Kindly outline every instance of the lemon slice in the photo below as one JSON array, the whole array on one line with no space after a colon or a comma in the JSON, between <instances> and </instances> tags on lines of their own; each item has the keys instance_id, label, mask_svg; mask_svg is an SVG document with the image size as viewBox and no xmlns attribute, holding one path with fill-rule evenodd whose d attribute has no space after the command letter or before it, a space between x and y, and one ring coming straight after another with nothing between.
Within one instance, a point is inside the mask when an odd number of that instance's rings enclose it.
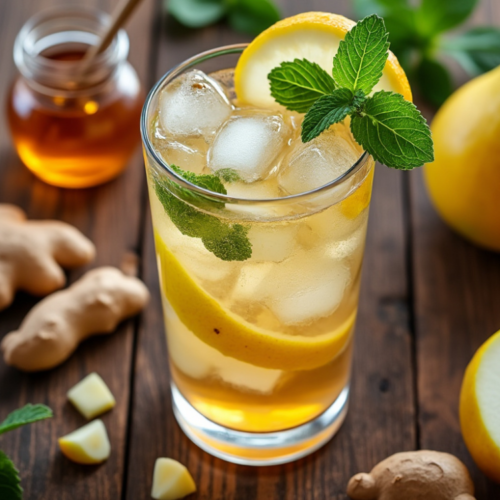
<instances>
[{"instance_id":1,"label":"lemon slice","mask_svg":"<svg viewBox=\"0 0 500 500\"><path fill-rule=\"evenodd\" d=\"M266 330L255 326L221 306L219 302L200 287L186 271L171 251L167 249L160 236L155 234L156 247L158 255L160 278L163 292L180 319L198 338L223 354L260 367L282 370L310 370L324 365L336 357L344 348L349 339L355 321L356 311L334 332L313 337L292 336Z\"/></svg>"},{"instance_id":2,"label":"lemon slice","mask_svg":"<svg viewBox=\"0 0 500 500\"><path fill-rule=\"evenodd\" d=\"M281 20L263 32L251 42L241 55L235 70L235 89L240 103L266 108L275 108L279 106L271 95L267 77L270 71L283 62L292 61L296 58L309 60L318 64L330 74L333 66L333 58L337 52L340 42L356 23L340 15L320 12L308 12ZM412 101L412 93L406 76L397 59L391 51L381 79L374 89L392 91L402 94L408 101Z\"/></svg>"},{"instance_id":3,"label":"lemon slice","mask_svg":"<svg viewBox=\"0 0 500 500\"><path fill-rule=\"evenodd\" d=\"M477 352L474 356L466 371L462 386L460 401L460 420L463 437L471 455L477 464L487 476L500 483L500 330L488 340Z\"/></svg>"}]
</instances>

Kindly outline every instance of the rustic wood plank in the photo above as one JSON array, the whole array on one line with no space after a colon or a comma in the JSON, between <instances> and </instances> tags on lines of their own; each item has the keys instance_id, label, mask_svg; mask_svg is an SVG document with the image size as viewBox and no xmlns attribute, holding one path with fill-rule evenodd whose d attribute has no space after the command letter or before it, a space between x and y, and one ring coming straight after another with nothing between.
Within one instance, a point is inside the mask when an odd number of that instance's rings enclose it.
<instances>
[{"instance_id":1,"label":"rustic wood plank","mask_svg":"<svg viewBox=\"0 0 500 500\"><path fill-rule=\"evenodd\" d=\"M14 460L20 470L26 499L53 500L94 498L105 499L119 499L122 491L128 419L131 367L134 336L134 320L122 324L115 335L88 340L64 365L45 373L26 375L6 366L0 360L0 419L10 411L28 402L42 402L53 408L55 413L54 419L3 436L1 446ZM97 244L97 257L90 267L102 265L120 265L127 252L137 252L140 237L141 205L143 198L143 171L142 160L138 151L125 174L115 181L94 189L71 191L50 187L35 179L19 161L10 143L6 128L3 123L0 139L0 202L15 203L25 209L30 217L60 219L75 225ZM84 419L66 401L65 391L91 371L98 371L110 387L117 400L117 407L103 418L109 433L113 452L108 462L100 467L83 467L71 463L60 455L57 444L58 437L84 424ZM0 74L0 95L5 96L15 72L11 54L14 38L23 23L35 12L53 5L68 5L67 1L38 0L27 2L2 2L0 18L0 55L3 70ZM152 16L153 2L148 0L137 12L128 29L131 40L131 60L143 80L147 73L149 58L149 28ZM0 337L18 327L21 320L37 300L20 293L14 305L0 314ZM87 2L109 11L115 5L115 0L103 2ZM80 269L69 274L70 283L78 278L86 269Z\"/></svg>"},{"instance_id":2,"label":"rustic wood plank","mask_svg":"<svg viewBox=\"0 0 500 500\"><path fill-rule=\"evenodd\" d=\"M422 172L411 172L409 181L411 196L412 265L414 278L416 353L418 373L419 447L453 453L465 462L472 474L477 489L476 496L479 500L497 500L500 496L500 487L487 480L475 465L467 451L461 435L458 415L459 393L465 368L479 346L500 327L500 255L477 248L453 232L442 222L432 206L426 192ZM500 21L500 8L495 0L481 0L468 25L498 25ZM432 110L425 110L428 119L432 118ZM462 81L464 75L459 75L458 81Z\"/></svg>"},{"instance_id":3,"label":"rustic wood plank","mask_svg":"<svg viewBox=\"0 0 500 500\"><path fill-rule=\"evenodd\" d=\"M254 468L234 465L212 457L199 449L186 438L174 420L170 399L167 357L150 220L148 214L144 252L144 279L154 294L139 330L133 397L132 428L128 477L127 498L131 500L143 497L150 487L154 464L157 457L168 456L179 460L188 466L198 484L198 492L193 498L214 499L344 499L347 481L354 472L370 469L376 462L397 451L413 449L416 444L408 286L406 278L406 257L402 183L403 174L379 167L376 177L358 322L351 408L346 422L337 436L326 446L311 456L291 464L276 467ZM170 20L163 29L158 58L157 77L182 60L203 50L247 39L222 27L212 27L198 32L182 29ZM305 10L302 1L282 1L286 16ZM307 10L332 10L331 2L315 0L308 3ZM334 10L350 15L347 1L336 5Z\"/></svg>"}]
</instances>

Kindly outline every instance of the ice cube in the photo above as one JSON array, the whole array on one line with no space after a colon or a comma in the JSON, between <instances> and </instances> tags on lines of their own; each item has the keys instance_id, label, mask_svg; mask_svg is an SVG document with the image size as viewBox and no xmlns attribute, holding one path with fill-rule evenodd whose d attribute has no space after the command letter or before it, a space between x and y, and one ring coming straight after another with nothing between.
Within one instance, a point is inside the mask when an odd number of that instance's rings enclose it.
<instances>
[{"instance_id":1,"label":"ice cube","mask_svg":"<svg viewBox=\"0 0 500 500\"><path fill-rule=\"evenodd\" d=\"M264 263L250 264L244 264L239 275L231 294L234 302L242 301L243 302L250 300L254 301L259 298L258 291L261 286L263 281L275 265L270 262L262 262Z\"/></svg>"},{"instance_id":2,"label":"ice cube","mask_svg":"<svg viewBox=\"0 0 500 500\"><path fill-rule=\"evenodd\" d=\"M167 142L162 144L160 151L161 154L165 160L169 165L175 165L180 167L184 170L188 170L197 174L201 174L206 165L206 157L208 146L206 142L201 138L195 138L191 139L187 139L181 142L172 140L168 140Z\"/></svg>"},{"instance_id":3,"label":"ice cube","mask_svg":"<svg viewBox=\"0 0 500 500\"><path fill-rule=\"evenodd\" d=\"M175 312L171 305L164 299L165 316L167 335L167 339L169 354L173 362L180 371L193 378L199 379L208 377L212 371L212 351L219 353L196 337L182 322Z\"/></svg>"},{"instance_id":4,"label":"ice cube","mask_svg":"<svg viewBox=\"0 0 500 500\"><path fill-rule=\"evenodd\" d=\"M211 376L217 376L225 382L238 388L264 393L272 392L283 372L280 370L261 368L224 355L212 347L202 341L183 324L169 303L165 300L165 313L169 354L175 366L185 374L196 379L205 379Z\"/></svg>"},{"instance_id":5,"label":"ice cube","mask_svg":"<svg viewBox=\"0 0 500 500\"><path fill-rule=\"evenodd\" d=\"M162 92L160 99L160 109L159 116L161 125L165 132L175 137L184 136L197 136L202 135L206 137L213 135L231 113L233 108L222 88L217 82L200 71L193 70L173 82Z\"/></svg>"},{"instance_id":6,"label":"ice cube","mask_svg":"<svg viewBox=\"0 0 500 500\"><path fill-rule=\"evenodd\" d=\"M295 325L310 322L316 319L327 316L335 311L341 303L346 288L350 280L350 272L348 267L341 262L331 259L319 252L303 251L275 267L267 276L259 290L259 294L266 297L266 303L279 320L286 325Z\"/></svg>"},{"instance_id":7,"label":"ice cube","mask_svg":"<svg viewBox=\"0 0 500 500\"><path fill-rule=\"evenodd\" d=\"M282 115L246 110L235 114L221 127L208 153L208 165L211 171L215 172L222 169L233 169L243 181L250 182L265 179L273 169L278 167L282 150L286 143L290 130Z\"/></svg>"},{"instance_id":8,"label":"ice cube","mask_svg":"<svg viewBox=\"0 0 500 500\"><path fill-rule=\"evenodd\" d=\"M351 257L355 254L362 253L363 252L366 230L366 226L362 225L355 230L351 235L344 239L338 240L332 240L330 244L327 245L327 254L334 259L342 260Z\"/></svg>"},{"instance_id":9,"label":"ice cube","mask_svg":"<svg viewBox=\"0 0 500 500\"><path fill-rule=\"evenodd\" d=\"M260 224L253 224L248 234L249 239L252 245L252 261L260 261L281 262L291 255L294 250L298 245L295 237L298 231L298 224L291 222L292 223L270 224L272 223Z\"/></svg>"},{"instance_id":10,"label":"ice cube","mask_svg":"<svg viewBox=\"0 0 500 500\"><path fill-rule=\"evenodd\" d=\"M217 366L217 375L225 382L236 387L264 394L268 394L273 391L283 373L283 370L270 369L259 367L251 364L245 363L235 359L224 356L224 358Z\"/></svg>"},{"instance_id":11,"label":"ice cube","mask_svg":"<svg viewBox=\"0 0 500 500\"><path fill-rule=\"evenodd\" d=\"M295 147L283 161L278 178L281 187L287 194L297 194L313 190L334 180L348 170L359 158L360 152L349 138L333 127L308 143L302 143L299 138L295 143Z\"/></svg>"}]
</instances>

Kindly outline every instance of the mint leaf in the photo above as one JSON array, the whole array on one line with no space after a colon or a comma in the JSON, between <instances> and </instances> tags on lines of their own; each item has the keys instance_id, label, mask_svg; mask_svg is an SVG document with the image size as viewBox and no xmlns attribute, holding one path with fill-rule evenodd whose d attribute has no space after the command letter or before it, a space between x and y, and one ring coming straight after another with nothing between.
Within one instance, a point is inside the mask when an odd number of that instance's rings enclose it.
<instances>
[{"instance_id":1,"label":"mint leaf","mask_svg":"<svg viewBox=\"0 0 500 500\"><path fill-rule=\"evenodd\" d=\"M347 88L354 92L361 89L367 96L380 79L388 56L388 36L383 19L375 15L371 15L358 22L346 35L344 40L340 42L338 51L334 58L332 74L337 86Z\"/></svg>"},{"instance_id":2,"label":"mint leaf","mask_svg":"<svg viewBox=\"0 0 500 500\"><path fill-rule=\"evenodd\" d=\"M5 500L22 500L22 489L20 485L20 480L18 471L11 460L6 456L4 452L0 450L0 499Z\"/></svg>"},{"instance_id":3,"label":"mint leaf","mask_svg":"<svg viewBox=\"0 0 500 500\"><path fill-rule=\"evenodd\" d=\"M422 37L433 37L439 33L446 31L460 24L468 18L476 6L477 0L422 0L420 7L417 12L416 21L418 31Z\"/></svg>"},{"instance_id":4,"label":"mint leaf","mask_svg":"<svg viewBox=\"0 0 500 500\"><path fill-rule=\"evenodd\" d=\"M233 169L229 168L225 168L219 170L215 172L215 175L226 182L229 183L240 181L241 179L237 171Z\"/></svg>"},{"instance_id":5,"label":"mint leaf","mask_svg":"<svg viewBox=\"0 0 500 500\"><path fill-rule=\"evenodd\" d=\"M46 406L41 404L34 405L28 404L23 407L10 413L4 421L0 425L0 434L13 430L19 427L45 419L49 418L53 416L52 410Z\"/></svg>"},{"instance_id":6,"label":"mint leaf","mask_svg":"<svg viewBox=\"0 0 500 500\"><path fill-rule=\"evenodd\" d=\"M240 224L225 224L216 219L220 223L211 225L208 234L202 237L202 242L206 248L219 258L225 261L244 261L251 257L252 253L252 249L251 244L248 238L248 228Z\"/></svg>"},{"instance_id":7,"label":"mint leaf","mask_svg":"<svg viewBox=\"0 0 500 500\"><path fill-rule=\"evenodd\" d=\"M259 34L266 29L280 20L281 16L277 6L270 0L234 0L225 2L228 6L227 19L230 26L236 31L255 36Z\"/></svg>"},{"instance_id":8,"label":"mint leaf","mask_svg":"<svg viewBox=\"0 0 500 500\"><path fill-rule=\"evenodd\" d=\"M226 6L224 0L169 0L166 4L168 10L180 23L188 27L195 28L203 27L214 23L222 18L226 11Z\"/></svg>"},{"instance_id":9,"label":"mint leaf","mask_svg":"<svg viewBox=\"0 0 500 500\"><path fill-rule=\"evenodd\" d=\"M306 115L302 125L302 130L301 135L303 143L309 142L326 130L333 124L341 121L355 109L354 104L354 95L350 90L343 88L334 90L332 94L323 96L315 102Z\"/></svg>"},{"instance_id":10,"label":"mint leaf","mask_svg":"<svg viewBox=\"0 0 500 500\"><path fill-rule=\"evenodd\" d=\"M357 142L377 160L390 167L405 170L420 166L425 163L433 161L433 145L430 130L425 120L415 106L399 94L381 91L366 100L362 111L352 116L351 129Z\"/></svg>"},{"instance_id":11,"label":"mint leaf","mask_svg":"<svg viewBox=\"0 0 500 500\"><path fill-rule=\"evenodd\" d=\"M304 59L296 59L292 62L284 62L270 72L268 76L270 83L271 94L276 101L291 111L295 111L301 113L307 112L312 105L321 97L332 93L335 88L335 83L331 76L317 64Z\"/></svg>"},{"instance_id":12,"label":"mint leaf","mask_svg":"<svg viewBox=\"0 0 500 500\"><path fill-rule=\"evenodd\" d=\"M190 202L199 207L208 206L224 207L224 203L219 201L209 199L202 195L181 187L169 179L153 178L156 193L167 214L182 234L195 238L200 238L207 249L223 261L244 261L252 256L252 247L247 235L249 229L240 224L233 224L225 222L214 216L205 213L188 204ZM170 166L180 175L196 185L226 195L226 190L217 176L209 175L199 175L181 170L178 166Z\"/></svg>"}]
</instances>

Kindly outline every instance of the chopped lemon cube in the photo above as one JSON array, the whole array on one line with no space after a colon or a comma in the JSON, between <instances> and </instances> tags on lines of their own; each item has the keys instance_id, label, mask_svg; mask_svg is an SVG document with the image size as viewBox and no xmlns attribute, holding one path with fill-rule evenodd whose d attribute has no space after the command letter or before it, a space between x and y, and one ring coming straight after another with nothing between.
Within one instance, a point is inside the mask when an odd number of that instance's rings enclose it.
<instances>
[{"instance_id":1,"label":"chopped lemon cube","mask_svg":"<svg viewBox=\"0 0 500 500\"><path fill-rule=\"evenodd\" d=\"M63 437L58 440L61 451L68 458L76 463L87 464L95 464L103 462L109 457L111 448L106 429L101 420L95 420L90 423Z\"/></svg>"},{"instance_id":2,"label":"chopped lemon cube","mask_svg":"<svg viewBox=\"0 0 500 500\"><path fill-rule=\"evenodd\" d=\"M96 373L91 373L68 391L67 395L69 399L82 415L89 420L111 409L115 406L116 402L111 392L101 377Z\"/></svg>"},{"instance_id":3,"label":"chopped lemon cube","mask_svg":"<svg viewBox=\"0 0 500 500\"><path fill-rule=\"evenodd\" d=\"M178 500L196 491L196 486L187 468L175 460L167 458L158 458L155 464L153 479L153 484L151 496L157 500Z\"/></svg>"}]
</instances>

